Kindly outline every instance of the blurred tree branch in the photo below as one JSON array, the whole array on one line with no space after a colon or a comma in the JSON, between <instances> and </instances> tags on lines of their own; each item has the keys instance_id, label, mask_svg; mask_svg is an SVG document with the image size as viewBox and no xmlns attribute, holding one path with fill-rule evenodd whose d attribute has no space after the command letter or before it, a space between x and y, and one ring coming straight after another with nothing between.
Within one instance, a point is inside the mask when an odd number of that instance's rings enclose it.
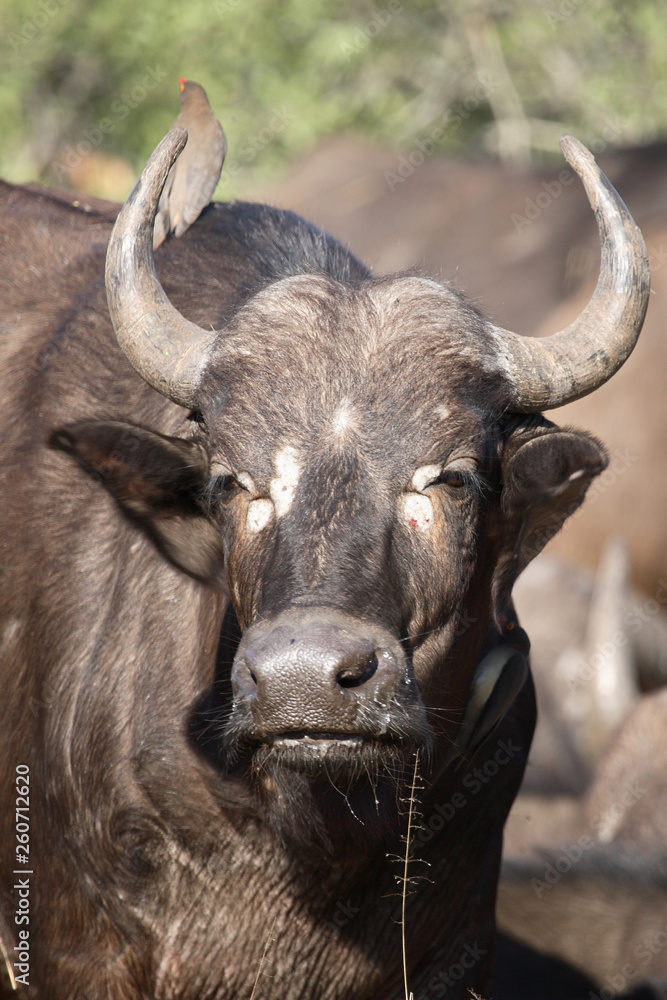
<instances>
[{"instance_id":1,"label":"blurred tree branch","mask_svg":"<svg viewBox=\"0 0 667 1000\"><path fill-rule=\"evenodd\" d=\"M513 0L343 0L192 0L187 4L164 0L3 0L3 58L0 62L0 171L12 180L40 179L63 186L78 176L105 176L119 198L176 115L179 106L178 81L182 75L202 82L229 136L229 156L221 192L225 197L249 189L259 175L277 171L328 134L345 130L408 149L438 127L438 150L496 156L519 166L547 152L557 156L557 135L571 130L590 143L600 138L618 145L647 141L667 134L667 20L660 0L537 0L532 5ZM282 126L270 127L280 113Z\"/></svg>"}]
</instances>

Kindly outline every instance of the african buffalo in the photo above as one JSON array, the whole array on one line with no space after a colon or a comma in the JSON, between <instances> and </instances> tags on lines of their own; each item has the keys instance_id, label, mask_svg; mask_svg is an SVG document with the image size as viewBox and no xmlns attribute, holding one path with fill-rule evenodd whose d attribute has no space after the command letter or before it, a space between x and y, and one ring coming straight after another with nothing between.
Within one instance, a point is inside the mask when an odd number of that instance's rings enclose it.
<instances>
[{"instance_id":1,"label":"african buffalo","mask_svg":"<svg viewBox=\"0 0 667 1000\"><path fill-rule=\"evenodd\" d=\"M624 363L640 331L648 296L648 270L641 234L588 152L570 137L562 143L598 217L603 253L599 284L589 306L571 327L540 342L497 328L449 286L413 274L377 279L336 241L289 212L243 203L211 205L188 232L152 251L153 223L164 181L188 136L177 128L160 144L111 232L115 208L9 186L1 188L2 227L0 404L2 428L1 768L2 936L9 976L39 1000L177 1000L395 998L404 996L401 926L405 934L407 983L416 996L464 997L485 990L492 958L495 892L504 820L522 777L534 723L534 698L510 595L515 577L582 501L589 483L606 465L604 448L587 433L556 428L539 413L592 391ZM411 858L404 910L400 882L409 810L441 819Z\"/></svg>"},{"instance_id":2,"label":"african buffalo","mask_svg":"<svg viewBox=\"0 0 667 1000\"><path fill-rule=\"evenodd\" d=\"M627 555L618 544L611 544L593 586L589 573L542 555L523 573L513 592L516 608L531 637L531 667L536 685L539 720L521 791L514 803L504 830L504 857L498 893L497 918L501 934L490 996L534 1000L549 996L578 999L667 995L667 884L665 877L667 821L665 731L667 723L667 690L664 686L645 696L639 690L665 681L661 673L665 624L656 600L628 592ZM512 979L511 964L521 954L521 977ZM581 976L590 977L586 987L572 985Z\"/></svg>"},{"instance_id":3,"label":"african buffalo","mask_svg":"<svg viewBox=\"0 0 667 1000\"><path fill-rule=\"evenodd\" d=\"M589 790L575 805L566 822L559 824L552 799L542 803L526 800L521 810L543 829L530 850L505 856L498 898L498 926L525 945L568 964L591 977L603 1000L642 984L653 987L659 997L667 997L667 799L665 741L667 722L667 688L642 697L623 723L601 757ZM546 823L538 814L547 805ZM539 982L540 968L533 970Z\"/></svg>"},{"instance_id":4,"label":"african buffalo","mask_svg":"<svg viewBox=\"0 0 667 1000\"><path fill-rule=\"evenodd\" d=\"M531 669L535 684L539 720L521 793L580 796L590 782L597 763L615 729L629 713L644 689L655 684L663 659L667 659L667 617L656 604L654 614L640 616L648 598L629 587L628 549L617 540L609 541L596 576L577 566L566 563L542 553L521 575L513 591L514 606L524 629L531 636Z\"/></svg>"}]
</instances>

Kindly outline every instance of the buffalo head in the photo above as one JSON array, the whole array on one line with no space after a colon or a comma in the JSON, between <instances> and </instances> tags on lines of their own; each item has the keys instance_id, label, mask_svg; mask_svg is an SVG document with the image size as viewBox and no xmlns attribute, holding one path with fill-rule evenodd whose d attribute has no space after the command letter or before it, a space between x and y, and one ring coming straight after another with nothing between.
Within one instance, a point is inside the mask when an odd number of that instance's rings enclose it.
<instances>
[{"instance_id":1,"label":"buffalo head","mask_svg":"<svg viewBox=\"0 0 667 1000\"><path fill-rule=\"evenodd\" d=\"M448 285L412 275L375 279L339 248L317 267L300 264L239 299L222 329L202 329L171 305L155 272L151 234L162 186L188 135L177 128L159 146L118 219L107 255L107 297L118 342L137 372L155 390L191 412L188 430L176 438L115 422L76 424L57 433L55 441L102 479L128 515L141 524L170 561L201 581L226 588L243 633L231 669L232 698L223 734L227 768L248 770L271 802L283 796L286 782L343 781L345 791L363 787L373 810L384 779L412 760L417 748L441 770L464 731L468 749L508 711L524 676L511 655L488 675L477 666L512 621L510 594L516 576L583 500L588 484L607 464L602 445L585 433L557 428L539 414L594 390L618 369L634 346L647 304L648 274L643 240L623 204L584 148L570 137L563 141L564 154L582 179L598 221L602 246L601 278L591 302L573 326L544 340L524 338L492 325Z\"/></svg>"}]
</instances>

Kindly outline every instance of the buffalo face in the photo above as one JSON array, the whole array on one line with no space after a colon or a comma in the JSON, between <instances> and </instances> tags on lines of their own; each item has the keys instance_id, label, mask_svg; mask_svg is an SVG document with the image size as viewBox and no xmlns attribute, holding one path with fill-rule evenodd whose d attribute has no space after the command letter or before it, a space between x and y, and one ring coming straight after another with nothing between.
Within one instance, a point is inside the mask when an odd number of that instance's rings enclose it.
<instances>
[{"instance_id":1,"label":"buffalo face","mask_svg":"<svg viewBox=\"0 0 667 1000\"><path fill-rule=\"evenodd\" d=\"M292 830L297 779L344 793L356 818L389 810L396 777L410 770L417 752L440 767L462 721L480 648L507 614L510 589L517 572L541 548L581 500L589 480L605 466L603 450L588 435L559 431L540 417L509 418L501 411L506 385L485 320L451 290L416 277L364 282L352 288L315 274L274 283L240 309L210 358L187 441L117 424L81 424L61 431L53 441L103 481L126 513L147 531L164 554L187 573L228 590L243 633L231 670L233 698L224 732L224 759L229 773L246 773L272 804L289 799Z\"/></svg>"},{"instance_id":2,"label":"buffalo face","mask_svg":"<svg viewBox=\"0 0 667 1000\"><path fill-rule=\"evenodd\" d=\"M187 139L177 128L159 146L117 221L107 255L107 301L118 342L136 371L158 392L191 411L190 427L173 438L111 422L78 424L56 432L52 440L104 483L124 511L176 566L205 583L227 589L243 634L234 658L223 738L225 766L249 776L277 814L297 786L327 782L354 808L352 790L371 787L378 814L382 774L396 775L420 753L442 769L461 746L461 733L475 732L475 714L503 716L516 689L510 684L501 698L479 662L511 615L510 592L516 576L578 506L592 477L605 468L605 451L590 435L554 428L539 413L591 392L623 364L637 339L648 300L648 269L642 236L586 149L567 137L562 150L582 180L598 219L602 248L600 280L590 304L571 326L543 341L518 336L486 321L448 287L413 276L376 280L339 246L293 217L265 210L247 214L249 229L224 236L223 327L199 326L175 310L157 278L152 251L153 223L164 181Z\"/></svg>"},{"instance_id":3,"label":"buffalo face","mask_svg":"<svg viewBox=\"0 0 667 1000\"><path fill-rule=\"evenodd\" d=\"M508 420L501 415L505 382L484 320L454 292L426 280L405 277L346 288L328 278L307 276L276 283L254 298L238 314L211 359L201 386L200 406L215 476L209 487L211 511L220 527L231 593L244 634L233 668L234 708L227 731L230 754L252 753L263 769L267 760L308 774L361 773L360 762L411 761L417 748L427 756L437 734L443 746L451 745L464 712L477 656L491 625L492 589L498 620L506 613L513 575L555 532L605 461L599 445L583 435L563 435L540 419ZM543 522L537 539L529 517L539 510ZM503 457L512 485L503 494ZM518 445L534 444L529 457Z\"/></svg>"}]
</instances>

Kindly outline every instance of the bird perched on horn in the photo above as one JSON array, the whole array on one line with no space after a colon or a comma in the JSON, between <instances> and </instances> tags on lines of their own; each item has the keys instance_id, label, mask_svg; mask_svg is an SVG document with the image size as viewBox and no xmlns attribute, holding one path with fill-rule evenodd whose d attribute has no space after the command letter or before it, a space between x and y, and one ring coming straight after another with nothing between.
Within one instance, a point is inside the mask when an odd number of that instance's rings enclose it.
<instances>
[{"instance_id":1,"label":"bird perched on horn","mask_svg":"<svg viewBox=\"0 0 667 1000\"><path fill-rule=\"evenodd\" d=\"M210 201L219 180L227 148L226 137L210 106L206 93L201 85L193 81L180 78L181 111L171 128L185 128L188 133L188 142L181 156L171 170L160 199L154 227L154 249L158 247L170 233L174 233L178 238L193 224Z\"/></svg>"}]
</instances>

